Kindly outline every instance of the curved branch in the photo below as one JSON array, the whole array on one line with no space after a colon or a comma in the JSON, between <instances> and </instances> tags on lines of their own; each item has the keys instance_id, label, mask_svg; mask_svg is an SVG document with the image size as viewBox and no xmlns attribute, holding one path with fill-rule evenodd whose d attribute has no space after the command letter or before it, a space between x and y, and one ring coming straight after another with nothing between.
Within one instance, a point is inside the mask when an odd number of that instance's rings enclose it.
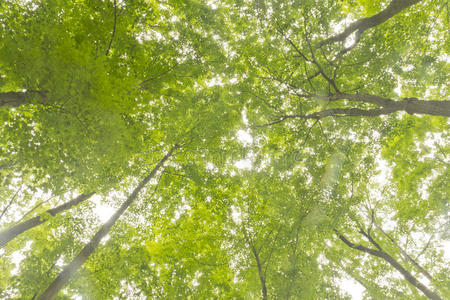
<instances>
[{"instance_id":1,"label":"curved branch","mask_svg":"<svg viewBox=\"0 0 450 300\"><path fill-rule=\"evenodd\" d=\"M377 26L393 17L402 11L417 3L422 0L393 0L385 9L381 11L377 14L367 18L363 18L356 21L352 23L347 27L341 33L328 38L322 41L318 46L322 46L338 42L342 42L346 40L349 36L355 32L357 32L357 36L361 36L364 31ZM357 45L356 44L351 46L352 48ZM358 40L356 43L360 41Z\"/></svg>"}]
</instances>

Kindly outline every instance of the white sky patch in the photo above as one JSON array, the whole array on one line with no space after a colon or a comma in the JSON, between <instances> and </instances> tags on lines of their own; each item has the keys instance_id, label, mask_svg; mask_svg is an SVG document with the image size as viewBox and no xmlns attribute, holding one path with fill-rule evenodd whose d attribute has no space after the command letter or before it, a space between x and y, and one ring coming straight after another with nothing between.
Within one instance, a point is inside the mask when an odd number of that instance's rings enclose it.
<instances>
[{"instance_id":1,"label":"white sky patch","mask_svg":"<svg viewBox=\"0 0 450 300\"><path fill-rule=\"evenodd\" d=\"M205 168L206 166L206 169L210 171L214 170L215 167L213 163L209 162L207 162Z\"/></svg>"},{"instance_id":2,"label":"white sky patch","mask_svg":"<svg viewBox=\"0 0 450 300\"><path fill-rule=\"evenodd\" d=\"M341 279L340 283L340 287L343 291L347 292L351 295L353 300L362 300L363 298L363 293L365 289L362 285L357 282L349 277L345 277Z\"/></svg>"},{"instance_id":3,"label":"white sky patch","mask_svg":"<svg viewBox=\"0 0 450 300\"><path fill-rule=\"evenodd\" d=\"M447 262L450 261L450 241L447 240L442 243L443 244L444 258Z\"/></svg>"},{"instance_id":4,"label":"white sky patch","mask_svg":"<svg viewBox=\"0 0 450 300\"><path fill-rule=\"evenodd\" d=\"M349 36L345 41L344 46L347 48L351 46L355 43L356 39L356 32L355 32Z\"/></svg>"},{"instance_id":5,"label":"white sky patch","mask_svg":"<svg viewBox=\"0 0 450 300\"><path fill-rule=\"evenodd\" d=\"M238 78L235 77L229 80L230 85L231 84L235 84L234 83L238 82Z\"/></svg>"},{"instance_id":6,"label":"white sky patch","mask_svg":"<svg viewBox=\"0 0 450 300\"><path fill-rule=\"evenodd\" d=\"M334 34L340 34L348 25L354 21L354 17L352 14L348 14L346 18L340 21L339 23L334 24L333 23L331 27L333 28Z\"/></svg>"},{"instance_id":7,"label":"white sky patch","mask_svg":"<svg viewBox=\"0 0 450 300\"><path fill-rule=\"evenodd\" d=\"M63 267L65 264L65 259L64 255L61 255L57 260L55 263L55 265L59 267Z\"/></svg>"},{"instance_id":8,"label":"white sky patch","mask_svg":"<svg viewBox=\"0 0 450 300\"><path fill-rule=\"evenodd\" d=\"M252 144L253 140L252 136L251 135L248 131L240 130L239 130L236 135L239 142L245 145L249 145Z\"/></svg>"},{"instance_id":9,"label":"white sky patch","mask_svg":"<svg viewBox=\"0 0 450 300\"><path fill-rule=\"evenodd\" d=\"M246 158L238 161L234 163L234 166L239 169L246 169L250 170L252 168L252 164L250 159Z\"/></svg>"},{"instance_id":10,"label":"white sky patch","mask_svg":"<svg viewBox=\"0 0 450 300\"><path fill-rule=\"evenodd\" d=\"M240 224L242 220L241 215L242 217L242 214L239 208L233 205L231 207L231 215L233 220L236 224Z\"/></svg>"},{"instance_id":11,"label":"white sky patch","mask_svg":"<svg viewBox=\"0 0 450 300\"><path fill-rule=\"evenodd\" d=\"M250 124L249 123L247 116L247 112L245 108L244 109L243 111L242 109L242 119L244 124L246 125Z\"/></svg>"},{"instance_id":12,"label":"white sky patch","mask_svg":"<svg viewBox=\"0 0 450 300\"><path fill-rule=\"evenodd\" d=\"M160 33L156 31L152 30L148 30L150 31L138 33L136 36L136 40L137 39L139 43L143 43L144 41L155 40L160 41L164 40L164 36Z\"/></svg>"},{"instance_id":13,"label":"white sky patch","mask_svg":"<svg viewBox=\"0 0 450 300\"><path fill-rule=\"evenodd\" d=\"M40 6L38 5L31 0L22 0L22 6L26 6L30 7L33 12L35 10Z\"/></svg>"},{"instance_id":14,"label":"white sky patch","mask_svg":"<svg viewBox=\"0 0 450 300\"><path fill-rule=\"evenodd\" d=\"M401 96L401 93L402 85L400 80L398 80L398 84L397 85L395 89L394 87L394 92L399 96Z\"/></svg>"},{"instance_id":15,"label":"white sky patch","mask_svg":"<svg viewBox=\"0 0 450 300\"><path fill-rule=\"evenodd\" d=\"M207 5L212 9L214 10L218 8L218 6L215 1L211 1L211 0L207 2Z\"/></svg>"},{"instance_id":16,"label":"white sky patch","mask_svg":"<svg viewBox=\"0 0 450 300\"><path fill-rule=\"evenodd\" d=\"M196 287L200 285L199 281L198 281L203 274L202 272L198 271L196 271L194 277L195 275L195 277L192 282L192 284L195 288Z\"/></svg>"},{"instance_id":17,"label":"white sky patch","mask_svg":"<svg viewBox=\"0 0 450 300\"><path fill-rule=\"evenodd\" d=\"M32 245L33 241L27 241L26 246L22 249L18 251L13 252L11 261L15 264L15 268L11 271L11 275L15 275L17 274L19 270L20 264L26 256L24 253L25 252L29 251L31 248L31 243Z\"/></svg>"},{"instance_id":18,"label":"white sky patch","mask_svg":"<svg viewBox=\"0 0 450 300\"><path fill-rule=\"evenodd\" d=\"M191 206L187 204L183 204L183 205L178 207L174 214L174 219L173 217L172 222L174 222L180 218L182 214L183 214L187 211L191 209Z\"/></svg>"},{"instance_id":19,"label":"white sky patch","mask_svg":"<svg viewBox=\"0 0 450 300\"><path fill-rule=\"evenodd\" d=\"M378 172L380 173L373 177L373 181L383 186L389 183L391 169L388 165L387 161L383 160L379 154L378 154L376 158L377 167L376 168Z\"/></svg>"},{"instance_id":20,"label":"white sky patch","mask_svg":"<svg viewBox=\"0 0 450 300\"><path fill-rule=\"evenodd\" d=\"M210 80L206 82L206 86L209 87L218 86L216 85L220 86L223 86L222 78L218 77L215 77Z\"/></svg>"},{"instance_id":21,"label":"white sky patch","mask_svg":"<svg viewBox=\"0 0 450 300\"><path fill-rule=\"evenodd\" d=\"M93 196L92 202L96 203L95 204L94 212L98 217L101 222L104 223L109 220L109 219L114 213L116 209L112 207L101 201L102 200L100 196L96 195L97 196Z\"/></svg>"}]
</instances>

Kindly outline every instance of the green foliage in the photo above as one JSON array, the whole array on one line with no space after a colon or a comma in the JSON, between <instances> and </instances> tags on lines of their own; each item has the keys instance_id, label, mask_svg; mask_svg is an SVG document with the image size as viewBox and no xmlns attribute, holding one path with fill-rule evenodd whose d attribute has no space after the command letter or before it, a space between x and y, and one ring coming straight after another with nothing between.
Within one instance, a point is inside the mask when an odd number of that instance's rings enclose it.
<instances>
[{"instance_id":1,"label":"green foliage","mask_svg":"<svg viewBox=\"0 0 450 300\"><path fill-rule=\"evenodd\" d=\"M449 293L448 254L443 248L448 243L449 177L449 125L447 117L391 112L381 116L355 116L307 117L330 109L379 110L378 104L333 97L342 93L386 97L396 103L406 97L416 97L422 100L448 100L448 18L444 3L424 0L363 33L357 45L343 54L350 40L322 45L323 41L340 32L353 21L372 16L387 7L390 1L347 0L337 1L309 0L170 1L138 0L113 1L7 0L0 2L0 101L13 92L27 97L17 106L0 105L0 231L40 214L48 221L17 236L0 251L0 298L21 299L40 295L97 231L109 210L114 211L174 144L180 147L108 233L97 249L58 295L58 299L140 299L261 299L264 285L268 299L351 299L349 288L342 285L348 276L364 287L364 299L423 299L423 294L406 280L387 262L350 248L336 237L338 231L358 246L375 247L360 231L369 232L381 247L421 282L426 274L404 254L408 254L433 277L426 285L441 297ZM43 212L68 201L76 194L94 192L99 196L54 216Z\"/></svg>"}]
</instances>

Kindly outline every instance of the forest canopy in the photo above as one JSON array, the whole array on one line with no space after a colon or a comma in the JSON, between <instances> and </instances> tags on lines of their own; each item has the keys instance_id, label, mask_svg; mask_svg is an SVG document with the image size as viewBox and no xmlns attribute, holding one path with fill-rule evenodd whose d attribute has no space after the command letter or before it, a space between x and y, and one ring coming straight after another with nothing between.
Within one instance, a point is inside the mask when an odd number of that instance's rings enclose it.
<instances>
[{"instance_id":1,"label":"forest canopy","mask_svg":"<svg viewBox=\"0 0 450 300\"><path fill-rule=\"evenodd\" d=\"M0 10L0 299L444 299L450 295L449 263L450 253L449 185L450 49L448 0L142 0L2 0Z\"/></svg>"}]
</instances>

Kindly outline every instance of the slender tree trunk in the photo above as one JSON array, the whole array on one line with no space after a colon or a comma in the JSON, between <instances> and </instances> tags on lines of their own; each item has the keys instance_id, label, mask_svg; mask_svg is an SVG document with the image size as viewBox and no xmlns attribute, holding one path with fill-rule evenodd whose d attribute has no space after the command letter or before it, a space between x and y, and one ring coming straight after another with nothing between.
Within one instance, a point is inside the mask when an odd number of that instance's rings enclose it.
<instances>
[{"instance_id":1,"label":"slender tree trunk","mask_svg":"<svg viewBox=\"0 0 450 300\"><path fill-rule=\"evenodd\" d=\"M384 251L379 248L380 250L373 249L360 245L356 245L350 241L336 230L335 231L338 235L339 239L345 243L349 247L360 251L383 259L387 262L403 275L403 276L407 281L418 289L426 295L429 299L436 300L444 300L436 294L423 284L417 279L407 270L397 262L394 258Z\"/></svg>"},{"instance_id":2,"label":"slender tree trunk","mask_svg":"<svg viewBox=\"0 0 450 300\"><path fill-rule=\"evenodd\" d=\"M267 300L268 299L266 283L264 274L263 273L262 267L258 253L254 247L252 247L252 249L255 259L257 263L258 273L260 279L262 290L262 298L263 300Z\"/></svg>"},{"instance_id":3,"label":"slender tree trunk","mask_svg":"<svg viewBox=\"0 0 450 300\"><path fill-rule=\"evenodd\" d=\"M39 296L38 300L45 300L54 299L59 292L95 250L98 246L102 238L107 235L112 226L116 223L120 216L124 213L137 197L139 193L144 187L155 175L168 158L172 156L173 152L179 146L175 146L161 159L148 176L143 179L126 200L106 223L99 230L90 241L72 261L69 265L67 265L64 269L55 279L43 293Z\"/></svg>"},{"instance_id":4,"label":"slender tree trunk","mask_svg":"<svg viewBox=\"0 0 450 300\"><path fill-rule=\"evenodd\" d=\"M262 271L262 266L259 255L258 251L253 244L251 240L247 235L247 234L244 228L244 236L247 243L248 243L256 261L258 272L259 278L261 283L262 293L262 298L263 300L267 300L268 298L267 291L266 282L263 270Z\"/></svg>"},{"instance_id":5,"label":"slender tree trunk","mask_svg":"<svg viewBox=\"0 0 450 300\"><path fill-rule=\"evenodd\" d=\"M90 198L94 193L88 194L82 194L74 199L59 206L55 208L47 210L46 213L35 217L13 226L1 232L0 233L0 248L4 247L10 241L20 234L45 222L48 220L46 214L50 214L52 217L61 212L69 209Z\"/></svg>"}]
</instances>

